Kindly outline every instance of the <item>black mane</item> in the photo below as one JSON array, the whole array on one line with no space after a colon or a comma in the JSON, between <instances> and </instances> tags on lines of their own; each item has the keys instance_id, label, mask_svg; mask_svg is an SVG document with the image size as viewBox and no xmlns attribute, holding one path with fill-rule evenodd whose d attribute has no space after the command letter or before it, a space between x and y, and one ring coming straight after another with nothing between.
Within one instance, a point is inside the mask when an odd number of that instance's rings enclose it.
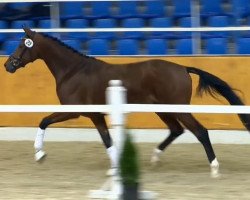
<instances>
[{"instance_id":1,"label":"black mane","mask_svg":"<svg viewBox=\"0 0 250 200\"><path fill-rule=\"evenodd\" d=\"M69 49L75 53L77 53L77 54L86 58L90 58L95 59L95 57L89 56L84 54L80 52L68 45L64 43L60 40L57 38L52 36L45 33L40 33L45 37L51 39L54 41L58 42L59 44Z\"/></svg>"}]
</instances>

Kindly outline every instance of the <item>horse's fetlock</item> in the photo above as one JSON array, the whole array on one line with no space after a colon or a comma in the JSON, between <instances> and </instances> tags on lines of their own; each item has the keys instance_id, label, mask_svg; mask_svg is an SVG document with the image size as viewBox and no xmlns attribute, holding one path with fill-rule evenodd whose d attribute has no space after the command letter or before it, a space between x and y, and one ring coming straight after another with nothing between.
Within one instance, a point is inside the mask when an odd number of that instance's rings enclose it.
<instances>
[{"instance_id":1,"label":"horse's fetlock","mask_svg":"<svg viewBox=\"0 0 250 200\"><path fill-rule=\"evenodd\" d=\"M39 126L41 129L45 129L52 123L51 119L46 118L42 120Z\"/></svg>"}]
</instances>

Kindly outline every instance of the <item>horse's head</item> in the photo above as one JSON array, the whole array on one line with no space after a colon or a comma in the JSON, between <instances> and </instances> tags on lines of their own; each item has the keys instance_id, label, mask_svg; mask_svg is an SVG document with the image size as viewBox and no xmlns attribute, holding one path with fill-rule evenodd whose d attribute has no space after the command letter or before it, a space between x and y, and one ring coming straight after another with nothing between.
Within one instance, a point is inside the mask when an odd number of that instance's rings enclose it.
<instances>
[{"instance_id":1,"label":"horse's head","mask_svg":"<svg viewBox=\"0 0 250 200\"><path fill-rule=\"evenodd\" d=\"M34 49L36 48L36 44L34 41L35 36L36 32L32 31L31 30L27 28L23 28L25 32L25 37L21 39L21 41L19 45L13 54L9 56L8 60L6 61L4 65L7 71L11 73L13 73L18 69L21 67L23 67L27 64L37 59L37 54L35 50Z\"/></svg>"}]
</instances>

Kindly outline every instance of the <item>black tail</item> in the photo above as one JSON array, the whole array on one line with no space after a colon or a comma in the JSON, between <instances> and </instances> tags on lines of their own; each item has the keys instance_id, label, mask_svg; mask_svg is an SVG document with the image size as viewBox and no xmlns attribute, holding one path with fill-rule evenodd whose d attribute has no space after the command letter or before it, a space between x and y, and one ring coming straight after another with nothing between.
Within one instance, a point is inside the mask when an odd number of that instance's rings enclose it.
<instances>
[{"instance_id":1,"label":"black tail","mask_svg":"<svg viewBox=\"0 0 250 200\"><path fill-rule=\"evenodd\" d=\"M209 73L199 69L191 67L187 67L187 72L190 73L196 74L200 76L199 83L197 89L198 94L202 95L203 91L208 93L214 97L217 93L218 94L222 95L231 105L244 105L243 101L241 99L226 82L215 76ZM250 131L250 115L248 114L238 114L238 115L242 122L245 127Z\"/></svg>"}]
</instances>

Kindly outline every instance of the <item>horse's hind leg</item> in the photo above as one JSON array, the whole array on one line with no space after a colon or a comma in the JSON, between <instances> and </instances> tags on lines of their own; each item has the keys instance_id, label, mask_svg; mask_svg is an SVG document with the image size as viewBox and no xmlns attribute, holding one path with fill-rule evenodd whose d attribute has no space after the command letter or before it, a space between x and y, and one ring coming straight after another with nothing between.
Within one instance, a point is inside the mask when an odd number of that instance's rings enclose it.
<instances>
[{"instance_id":1,"label":"horse's hind leg","mask_svg":"<svg viewBox=\"0 0 250 200\"><path fill-rule=\"evenodd\" d=\"M112 175L117 172L118 162L118 153L116 148L113 144L112 146L112 140L110 136L109 132L105 119L104 115L99 113L95 113L90 117L92 121L97 129L99 133L106 148L108 156L109 156L111 164L111 168L112 169L108 170L107 175Z\"/></svg>"},{"instance_id":2,"label":"horse's hind leg","mask_svg":"<svg viewBox=\"0 0 250 200\"><path fill-rule=\"evenodd\" d=\"M35 160L38 161L42 161L46 154L45 153L42 149L43 149L44 137L45 133L45 129L51 124L68 120L69 119L75 118L79 117L79 114L75 113L54 113L50 115L42 119L42 120L40 123L37 133L34 144L35 152Z\"/></svg>"},{"instance_id":3,"label":"horse's hind leg","mask_svg":"<svg viewBox=\"0 0 250 200\"><path fill-rule=\"evenodd\" d=\"M180 123L176 120L174 115L173 114L161 113L156 113L160 118L168 127L170 129L170 133L168 137L162 142L158 145L158 147L154 150L153 155L151 159L151 162L154 163L158 162L160 159L160 155L174 140L184 132L184 130Z\"/></svg>"},{"instance_id":4,"label":"horse's hind leg","mask_svg":"<svg viewBox=\"0 0 250 200\"><path fill-rule=\"evenodd\" d=\"M208 159L210 163L211 171L211 176L214 177L218 177L219 175L219 164L217 160L211 143L209 137L207 129L200 124L193 116L192 114L188 113L186 114L179 114L178 117L179 121L183 123L186 127L188 129L194 134L201 143L203 146L206 152Z\"/></svg>"}]
</instances>

